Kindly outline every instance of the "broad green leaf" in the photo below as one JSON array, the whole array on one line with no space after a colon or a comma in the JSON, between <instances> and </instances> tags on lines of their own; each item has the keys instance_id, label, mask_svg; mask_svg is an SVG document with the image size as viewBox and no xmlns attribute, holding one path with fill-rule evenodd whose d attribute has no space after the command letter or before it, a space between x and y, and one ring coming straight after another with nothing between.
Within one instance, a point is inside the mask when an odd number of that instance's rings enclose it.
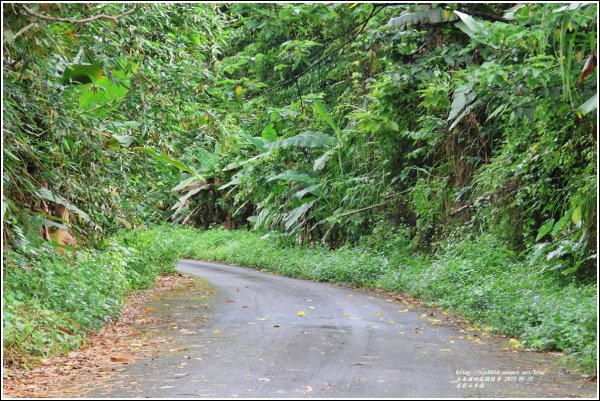
<instances>
[{"instance_id":1,"label":"broad green leaf","mask_svg":"<svg viewBox=\"0 0 600 401\"><path fill-rule=\"evenodd\" d=\"M307 131L295 136L267 144L268 147L273 148L278 148L288 146L306 147L310 148L325 147L331 147L335 142L335 138L320 132L314 131Z\"/></svg>"},{"instance_id":2,"label":"broad green leaf","mask_svg":"<svg viewBox=\"0 0 600 401\"><path fill-rule=\"evenodd\" d=\"M475 20L474 18L469 15L456 10L454 10L454 14L458 16L469 30L470 31L466 33L470 36L477 34L484 31L484 24L479 21Z\"/></svg>"},{"instance_id":3,"label":"broad green leaf","mask_svg":"<svg viewBox=\"0 0 600 401\"><path fill-rule=\"evenodd\" d=\"M569 211L555 224L552 230L551 235L553 237L555 237L558 232L560 232L570 220L571 216L571 211Z\"/></svg>"},{"instance_id":4,"label":"broad green leaf","mask_svg":"<svg viewBox=\"0 0 600 401\"><path fill-rule=\"evenodd\" d=\"M313 108L319 115L333 130L338 136L340 132L340 129L326 109L325 105L319 100L315 99L313 102Z\"/></svg>"},{"instance_id":5,"label":"broad green leaf","mask_svg":"<svg viewBox=\"0 0 600 401\"><path fill-rule=\"evenodd\" d=\"M444 22L457 20L458 18L453 12L439 8L432 8L427 10L418 12L408 12L403 14L398 17L392 18L388 21L387 26L391 26L401 28L403 28L408 25L421 25L438 24Z\"/></svg>"},{"instance_id":6,"label":"broad green leaf","mask_svg":"<svg viewBox=\"0 0 600 401\"><path fill-rule=\"evenodd\" d=\"M577 110L581 113L586 114L592 111L597 109L598 102L597 97L597 93L591 97L584 103L577 108Z\"/></svg>"},{"instance_id":7,"label":"broad green leaf","mask_svg":"<svg viewBox=\"0 0 600 401\"><path fill-rule=\"evenodd\" d=\"M334 153L334 150L329 150L322 155L322 156L315 160L314 164L313 165L313 169L314 171L318 171L322 170L325 166L326 163L329 159Z\"/></svg>"},{"instance_id":8,"label":"broad green leaf","mask_svg":"<svg viewBox=\"0 0 600 401\"><path fill-rule=\"evenodd\" d=\"M52 193L49 189L45 188L37 188L36 194L40 197L49 201L64 205L65 207L82 218L83 220L87 222L95 225L91 220L88 214L84 212L66 200L66 199L59 195Z\"/></svg>"},{"instance_id":9,"label":"broad green leaf","mask_svg":"<svg viewBox=\"0 0 600 401\"><path fill-rule=\"evenodd\" d=\"M203 170L208 171L213 171L219 168L218 161L218 157L216 154L209 151L203 148L199 147L195 150L195 154Z\"/></svg>"},{"instance_id":10,"label":"broad green leaf","mask_svg":"<svg viewBox=\"0 0 600 401\"><path fill-rule=\"evenodd\" d=\"M303 189L297 192L293 195L292 196L298 199L302 199L305 195L309 193L319 197L321 197L325 195L325 191L322 184L316 184Z\"/></svg>"},{"instance_id":11,"label":"broad green leaf","mask_svg":"<svg viewBox=\"0 0 600 401\"><path fill-rule=\"evenodd\" d=\"M581 206L577 206L579 207L574 208L572 212L571 219L571 220L576 226L581 222L582 218L582 210Z\"/></svg>"},{"instance_id":12,"label":"broad green leaf","mask_svg":"<svg viewBox=\"0 0 600 401\"><path fill-rule=\"evenodd\" d=\"M129 90L129 84L131 71L119 70L111 71L112 79L108 76L104 76L95 81L77 87L77 92L79 95L79 107L83 110L92 112L93 115L100 117L106 115L117 102L125 97Z\"/></svg>"},{"instance_id":13,"label":"broad green leaf","mask_svg":"<svg viewBox=\"0 0 600 401\"><path fill-rule=\"evenodd\" d=\"M62 81L63 84L87 84L92 83L97 81L104 75L104 71L102 67L98 64L73 64L66 67L63 74Z\"/></svg>"},{"instance_id":14,"label":"broad green leaf","mask_svg":"<svg viewBox=\"0 0 600 401\"><path fill-rule=\"evenodd\" d=\"M150 155L162 163L170 165L179 169L179 170L187 172L191 174L200 181L205 179L192 168L187 166L180 162L165 155L157 153L151 148L138 148L142 151Z\"/></svg>"},{"instance_id":15,"label":"broad green leaf","mask_svg":"<svg viewBox=\"0 0 600 401\"><path fill-rule=\"evenodd\" d=\"M457 118L467 105L472 104L476 96L472 91L472 87L465 85L461 85L454 91L453 100L448 118L448 121L451 121Z\"/></svg>"},{"instance_id":16,"label":"broad green leaf","mask_svg":"<svg viewBox=\"0 0 600 401\"><path fill-rule=\"evenodd\" d=\"M130 146L131 144L135 142L135 137L134 137L130 135L121 135L113 134L111 139L108 142L108 146L114 149L122 148L126 148Z\"/></svg>"},{"instance_id":17,"label":"broad green leaf","mask_svg":"<svg viewBox=\"0 0 600 401\"><path fill-rule=\"evenodd\" d=\"M203 182L203 180L199 180L195 177L192 176L184 180L178 184L178 185L171 189L171 192L177 192L188 186L193 185L197 183Z\"/></svg>"},{"instance_id":18,"label":"broad green leaf","mask_svg":"<svg viewBox=\"0 0 600 401\"><path fill-rule=\"evenodd\" d=\"M272 176L267 179L267 182L276 180L280 180L295 181L302 182L308 184L314 184L319 182L319 179L311 176L305 173L294 170L289 170L282 173Z\"/></svg>"},{"instance_id":19,"label":"broad green leaf","mask_svg":"<svg viewBox=\"0 0 600 401\"><path fill-rule=\"evenodd\" d=\"M551 219L545 222L540 228L538 232L538 234L536 238L536 241L538 241L548 234L552 229L554 225L555 221L552 217Z\"/></svg>"},{"instance_id":20,"label":"broad green leaf","mask_svg":"<svg viewBox=\"0 0 600 401\"><path fill-rule=\"evenodd\" d=\"M277 136L276 131L272 123L270 123L264 128L260 136L270 142L273 142L277 140Z\"/></svg>"},{"instance_id":21,"label":"broad green leaf","mask_svg":"<svg viewBox=\"0 0 600 401\"><path fill-rule=\"evenodd\" d=\"M287 215L285 219L285 228L289 230L300 218L307 211L315 204L316 200L314 200L307 203L301 205L293 210L289 213Z\"/></svg>"}]
</instances>

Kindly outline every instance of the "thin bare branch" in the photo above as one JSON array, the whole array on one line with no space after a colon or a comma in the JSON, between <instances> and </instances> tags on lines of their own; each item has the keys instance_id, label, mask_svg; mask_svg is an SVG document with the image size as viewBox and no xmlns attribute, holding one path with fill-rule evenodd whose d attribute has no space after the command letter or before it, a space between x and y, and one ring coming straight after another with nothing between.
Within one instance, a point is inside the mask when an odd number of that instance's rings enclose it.
<instances>
[{"instance_id":1,"label":"thin bare branch","mask_svg":"<svg viewBox=\"0 0 600 401\"><path fill-rule=\"evenodd\" d=\"M70 18L60 17L54 17L39 13L35 12L25 5L23 3L22 8L27 14L40 19L48 21L65 22L77 24L82 24L91 22L102 19L106 19L111 20L115 22L119 19L134 12L138 6L136 4L130 9L120 14L114 16L105 14L100 14L92 17L81 19Z\"/></svg>"}]
</instances>

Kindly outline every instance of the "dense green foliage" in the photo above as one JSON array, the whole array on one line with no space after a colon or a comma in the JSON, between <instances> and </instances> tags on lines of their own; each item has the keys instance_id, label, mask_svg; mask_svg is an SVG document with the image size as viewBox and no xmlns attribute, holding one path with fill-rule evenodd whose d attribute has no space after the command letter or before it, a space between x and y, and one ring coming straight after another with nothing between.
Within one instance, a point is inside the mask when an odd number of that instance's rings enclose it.
<instances>
[{"instance_id":1,"label":"dense green foliage","mask_svg":"<svg viewBox=\"0 0 600 401\"><path fill-rule=\"evenodd\" d=\"M120 312L124 297L133 290L147 288L152 285L157 274L173 273L178 256L177 243L153 240L144 241L140 239L132 245L117 237L105 242L100 249L82 251L71 257L57 258L55 250L49 246L39 247L36 257L25 257L13 251L6 252L4 256L3 321L4 355L8 362L27 363L33 358L66 351L80 345L90 329L98 329L100 325Z\"/></svg>"},{"instance_id":2,"label":"dense green foliage","mask_svg":"<svg viewBox=\"0 0 600 401\"><path fill-rule=\"evenodd\" d=\"M389 256L374 256L371 268L349 261L351 267L334 264L305 276L370 285L411 292L526 338L539 347L569 350L589 364L591 337L588 323L597 306L591 304L597 265L596 81L597 4L475 4L395 5L373 4L45 4L3 4L3 217L5 314L29 307L32 316L93 327L127 289L146 286L156 270L136 273L144 264L124 249L105 254L86 249L67 259L56 259L39 234L44 226L70 230L82 248L99 246L116 231L168 221L199 227L247 227L295 243L319 246L311 255L327 255L320 245L331 249L361 247ZM74 288L94 298L89 307L68 306L69 260L75 271L87 272L96 257L106 267L106 276L76 275ZM47 205L64 204L74 217L70 223L50 214ZM31 275L48 279L38 294L29 287ZM110 297L106 291L114 279L118 295ZM256 267L269 261L242 261Z\"/></svg>"}]
</instances>

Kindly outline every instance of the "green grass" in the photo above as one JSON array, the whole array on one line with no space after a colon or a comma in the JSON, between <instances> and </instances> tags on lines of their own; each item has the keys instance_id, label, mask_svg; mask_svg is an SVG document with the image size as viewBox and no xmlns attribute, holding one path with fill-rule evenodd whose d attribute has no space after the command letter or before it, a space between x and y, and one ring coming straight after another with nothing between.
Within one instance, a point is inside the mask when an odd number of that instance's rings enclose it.
<instances>
[{"instance_id":1,"label":"green grass","mask_svg":"<svg viewBox=\"0 0 600 401\"><path fill-rule=\"evenodd\" d=\"M363 287L374 287L410 294L482 324L492 326L496 331L518 337L531 348L560 350L572 355L581 370L596 372L596 285L583 284L526 266L497 238L486 236L448 246L433 258L410 253L406 240L388 241L381 251L348 247L332 250L316 247L301 247L279 239L269 238L243 230L230 231L219 229L204 231L183 227L159 226L150 229L124 231L114 238L101 250L81 252L77 257L62 258L50 250L28 259L11 252L5 253L4 302L4 330L5 358L16 361L65 351L80 345L90 328L96 328L119 312L124 296L133 290L150 286L157 274L172 273L179 257L227 262L312 280L338 282Z\"/></svg>"},{"instance_id":2,"label":"green grass","mask_svg":"<svg viewBox=\"0 0 600 401\"><path fill-rule=\"evenodd\" d=\"M28 365L38 358L65 352L80 346L91 329L96 329L120 312L124 297L134 290L151 287L157 274L173 273L177 258L177 249L168 249L160 244L137 242L135 247L124 245L124 241L108 241L103 250L88 250L67 256L60 256L49 246L38 249L36 253L27 257L9 250L4 252L3 311L4 358L10 363Z\"/></svg>"}]
</instances>

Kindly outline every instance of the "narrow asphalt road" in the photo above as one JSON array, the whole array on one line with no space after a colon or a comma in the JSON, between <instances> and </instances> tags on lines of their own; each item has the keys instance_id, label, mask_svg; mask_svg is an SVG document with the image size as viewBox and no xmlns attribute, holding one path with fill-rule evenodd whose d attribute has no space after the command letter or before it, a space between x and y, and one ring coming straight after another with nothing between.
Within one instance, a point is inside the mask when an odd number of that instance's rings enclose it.
<instances>
[{"instance_id":1,"label":"narrow asphalt road","mask_svg":"<svg viewBox=\"0 0 600 401\"><path fill-rule=\"evenodd\" d=\"M542 353L502 350L508 339L482 335L471 328L445 324L443 315L402 303L385 294L288 278L244 268L208 262L182 260L178 267L180 272L203 277L215 287L215 293L208 302L191 295L171 299L156 312L170 321L171 327L184 326L185 333L178 336L174 349L165 350L153 358L132 363L109 383L89 389L88 397L207 397L211 398L226 397L358 397L362 398L443 397L591 397L595 395L595 384L583 381L579 375L564 372L558 365L556 356Z\"/></svg>"}]
</instances>

